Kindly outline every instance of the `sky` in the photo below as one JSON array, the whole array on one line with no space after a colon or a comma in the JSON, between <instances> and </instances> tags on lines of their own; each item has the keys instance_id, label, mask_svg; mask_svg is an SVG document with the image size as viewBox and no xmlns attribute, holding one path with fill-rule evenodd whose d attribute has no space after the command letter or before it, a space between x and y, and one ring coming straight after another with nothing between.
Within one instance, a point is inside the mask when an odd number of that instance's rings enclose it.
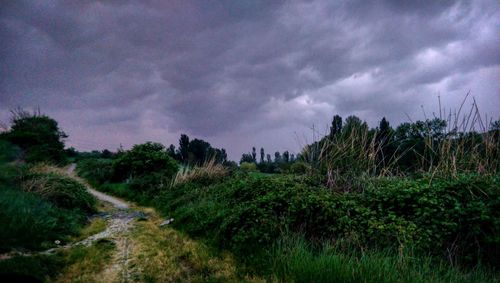
<instances>
[{"instance_id":1,"label":"sky","mask_svg":"<svg viewBox=\"0 0 500 283\"><path fill-rule=\"evenodd\" d=\"M37 107L58 121L61 128L69 135L66 144L80 150L128 148L134 144L151 141L177 145L181 133L209 141L213 146L226 148L231 159L236 160L254 146L272 154L276 150L298 152L302 146L325 134L334 114L357 115L374 128L383 116L393 125L432 116L439 111L438 100L447 110L457 109L468 91L474 96L481 112L494 120L500 118L500 1L330 1L273 1L147 0L85 1L5 0L0 2L0 121L8 122L11 108L22 107L29 110Z\"/></svg>"}]
</instances>

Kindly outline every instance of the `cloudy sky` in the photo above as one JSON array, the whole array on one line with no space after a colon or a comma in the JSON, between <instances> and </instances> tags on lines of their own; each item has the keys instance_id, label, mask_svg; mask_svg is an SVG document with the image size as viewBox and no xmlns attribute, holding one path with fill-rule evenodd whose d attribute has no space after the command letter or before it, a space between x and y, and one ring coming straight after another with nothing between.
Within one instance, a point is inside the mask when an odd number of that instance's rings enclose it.
<instances>
[{"instance_id":1,"label":"cloudy sky","mask_svg":"<svg viewBox=\"0 0 500 283\"><path fill-rule=\"evenodd\" d=\"M148 140L177 144L180 133L205 139L215 146L226 148L233 160L253 147L264 147L267 151L284 150L297 151L301 145L312 140L312 127L323 134L334 114L359 116L374 127L383 115L393 124L432 115L438 108L438 94L446 108L456 108L468 91L476 98L482 112L495 119L500 117L500 1L495 1L258 1L154 1L41 1L3 0L0 4L0 121L8 121L10 109L19 106L29 109L39 106L42 111L55 118L69 135L67 144L81 150L126 147Z\"/></svg>"}]
</instances>

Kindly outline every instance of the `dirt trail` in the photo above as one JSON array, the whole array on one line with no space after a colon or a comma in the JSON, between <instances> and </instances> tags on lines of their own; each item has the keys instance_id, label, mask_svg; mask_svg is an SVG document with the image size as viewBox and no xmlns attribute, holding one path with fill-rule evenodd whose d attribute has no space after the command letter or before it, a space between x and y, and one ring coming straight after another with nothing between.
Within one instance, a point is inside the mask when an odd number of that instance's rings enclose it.
<instances>
[{"instance_id":1,"label":"dirt trail","mask_svg":"<svg viewBox=\"0 0 500 283\"><path fill-rule=\"evenodd\" d=\"M118 209L128 209L129 205L125 202L119 199L105 194L95 190L88 185L87 186L87 190L98 199L102 201L107 202L111 204ZM77 164L73 163L67 168L66 172L69 176L74 177L76 177L74 173L76 168L76 165Z\"/></svg>"}]
</instances>

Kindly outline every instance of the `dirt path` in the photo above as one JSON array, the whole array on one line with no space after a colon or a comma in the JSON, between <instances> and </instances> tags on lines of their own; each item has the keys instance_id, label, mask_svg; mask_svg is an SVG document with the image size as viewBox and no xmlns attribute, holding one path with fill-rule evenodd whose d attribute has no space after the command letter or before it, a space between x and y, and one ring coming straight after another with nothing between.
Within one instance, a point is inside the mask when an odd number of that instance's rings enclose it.
<instances>
[{"instance_id":1,"label":"dirt path","mask_svg":"<svg viewBox=\"0 0 500 283\"><path fill-rule=\"evenodd\" d=\"M110 203L112 205L118 209L128 209L129 205L125 202L117 198L107 195L96 190L92 188L87 184L87 190L98 199L102 201ZM74 163L67 168L66 173L68 175L74 178L78 178L75 175L76 164Z\"/></svg>"}]
</instances>

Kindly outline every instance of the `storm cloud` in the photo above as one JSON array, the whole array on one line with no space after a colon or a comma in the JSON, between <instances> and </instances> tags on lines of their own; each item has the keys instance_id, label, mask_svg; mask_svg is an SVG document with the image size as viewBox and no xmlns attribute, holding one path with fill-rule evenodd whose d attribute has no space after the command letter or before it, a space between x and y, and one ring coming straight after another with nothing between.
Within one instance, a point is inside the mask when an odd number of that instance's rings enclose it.
<instances>
[{"instance_id":1,"label":"storm cloud","mask_svg":"<svg viewBox=\"0 0 500 283\"><path fill-rule=\"evenodd\" d=\"M180 133L203 138L218 147L225 147L233 160L253 146L274 150L296 150L312 136L310 127L325 128L334 114L357 115L373 126L385 115L393 124L422 117L422 107L430 113L436 110L438 94L447 107L456 107L469 90L485 114L498 120L500 104L500 1L366 1L19 1L2 1L0 6L0 120L7 120L11 108L19 106L28 108L40 106L41 110L57 119L69 136L67 144L82 150L124 147L147 140L176 144Z\"/></svg>"}]
</instances>

